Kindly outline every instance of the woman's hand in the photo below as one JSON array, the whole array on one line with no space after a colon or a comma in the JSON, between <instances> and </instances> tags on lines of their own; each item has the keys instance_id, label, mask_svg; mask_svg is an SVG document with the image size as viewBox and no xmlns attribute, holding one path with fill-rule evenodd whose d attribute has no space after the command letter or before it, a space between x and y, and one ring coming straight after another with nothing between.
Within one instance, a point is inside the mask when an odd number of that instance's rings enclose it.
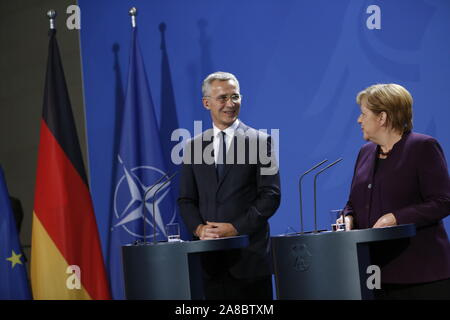
<instances>
[{"instance_id":1,"label":"woman's hand","mask_svg":"<svg viewBox=\"0 0 450 320\"><path fill-rule=\"evenodd\" d=\"M379 228L393 226L397 225L397 222L395 217L393 213L389 213L380 217L374 225L373 228Z\"/></svg>"},{"instance_id":2,"label":"woman's hand","mask_svg":"<svg viewBox=\"0 0 450 320\"><path fill-rule=\"evenodd\" d=\"M353 217L352 215L349 215L345 216L345 222L346 230L352 230L353 228ZM342 216L335 222L338 224L342 224Z\"/></svg>"}]
</instances>

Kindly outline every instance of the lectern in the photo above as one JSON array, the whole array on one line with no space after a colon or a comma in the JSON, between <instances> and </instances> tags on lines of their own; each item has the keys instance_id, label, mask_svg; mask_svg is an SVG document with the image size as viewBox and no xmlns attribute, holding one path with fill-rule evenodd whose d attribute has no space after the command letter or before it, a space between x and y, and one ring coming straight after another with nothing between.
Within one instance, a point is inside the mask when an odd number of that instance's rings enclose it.
<instances>
[{"instance_id":1,"label":"lectern","mask_svg":"<svg viewBox=\"0 0 450 320\"><path fill-rule=\"evenodd\" d=\"M200 256L203 252L234 249L248 246L248 236L241 236L231 237L209 240L204 240L180 242L162 242L122 246L122 252L126 299L176 300L203 299L203 293L202 274L200 262Z\"/></svg>"},{"instance_id":2,"label":"lectern","mask_svg":"<svg viewBox=\"0 0 450 320\"><path fill-rule=\"evenodd\" d=\"M282 299L349 299L356 300L373 298L373 291L367 287L367 278L371 275L366 273L367 267L371 265L370 244L382 241L389 245L389 242L398 239L411 237L415 235L415 225L409 224L384 228L355 230L336 232L329 231L323 232L286 235L272 237L272 252L273 256L277 298Z\"/></svg>"}]
</instances>

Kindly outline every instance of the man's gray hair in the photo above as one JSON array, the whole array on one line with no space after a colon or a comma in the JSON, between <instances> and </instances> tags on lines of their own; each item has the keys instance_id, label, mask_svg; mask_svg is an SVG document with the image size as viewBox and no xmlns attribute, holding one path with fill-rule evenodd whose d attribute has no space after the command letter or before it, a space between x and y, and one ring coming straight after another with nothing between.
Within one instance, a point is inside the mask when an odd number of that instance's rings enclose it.
<instances>
[{"instance_id":1,"label":"man's gray hair","mask_svg":"<svg viewBox=\"0 0 450 320\"><path fill-rule=\"evenodd\" d=\"M239 88L240 89L238 80L237 79L233 74L226 72L219 71L211 74L206 77L203 82L202 87L202 93L203 97L208 96L210 92L211 83L216 80L224 81L233 80L235 83L239 92Z\"/></svg>"}]
</instances>

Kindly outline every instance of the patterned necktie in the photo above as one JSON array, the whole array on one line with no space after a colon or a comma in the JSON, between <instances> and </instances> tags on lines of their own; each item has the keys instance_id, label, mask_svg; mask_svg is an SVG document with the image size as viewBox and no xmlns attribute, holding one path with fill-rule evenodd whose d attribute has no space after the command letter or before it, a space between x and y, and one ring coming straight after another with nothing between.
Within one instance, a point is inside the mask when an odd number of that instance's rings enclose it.
<instances>
[{"instance_id":1,"label":"patterned necktie","mask_svg":"<svg viewBox=\"0 0 450 320\"><path fill-rule=\"evenodd\" d=\"M225 137L226 133L222 130L219 135L219 146L217 162L216 167L218 180L220 181L223 175L225 167L226 161L226 146Z\"/></svg>"}]
</instances>

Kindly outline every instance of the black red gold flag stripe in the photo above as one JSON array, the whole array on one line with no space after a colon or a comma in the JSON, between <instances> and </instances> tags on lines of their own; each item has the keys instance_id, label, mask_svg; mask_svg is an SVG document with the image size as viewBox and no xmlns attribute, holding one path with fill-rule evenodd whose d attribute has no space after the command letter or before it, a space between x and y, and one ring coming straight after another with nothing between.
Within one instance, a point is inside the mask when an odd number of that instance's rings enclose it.
<instances>
[{"instance_id":1,"label":"black red gold flag stripe","mask_svg":"<svg viewBox=\"0 0 450 320\"><path fill-rule=\"evenodd\" d=\"M32 231L31 280L34 299L110 299L110 295L93 207L84 167L61 60L55 30L50 30L50 36L42 117L40 127L40 138L38 156Z\"/></svg>"}]
</instances>

